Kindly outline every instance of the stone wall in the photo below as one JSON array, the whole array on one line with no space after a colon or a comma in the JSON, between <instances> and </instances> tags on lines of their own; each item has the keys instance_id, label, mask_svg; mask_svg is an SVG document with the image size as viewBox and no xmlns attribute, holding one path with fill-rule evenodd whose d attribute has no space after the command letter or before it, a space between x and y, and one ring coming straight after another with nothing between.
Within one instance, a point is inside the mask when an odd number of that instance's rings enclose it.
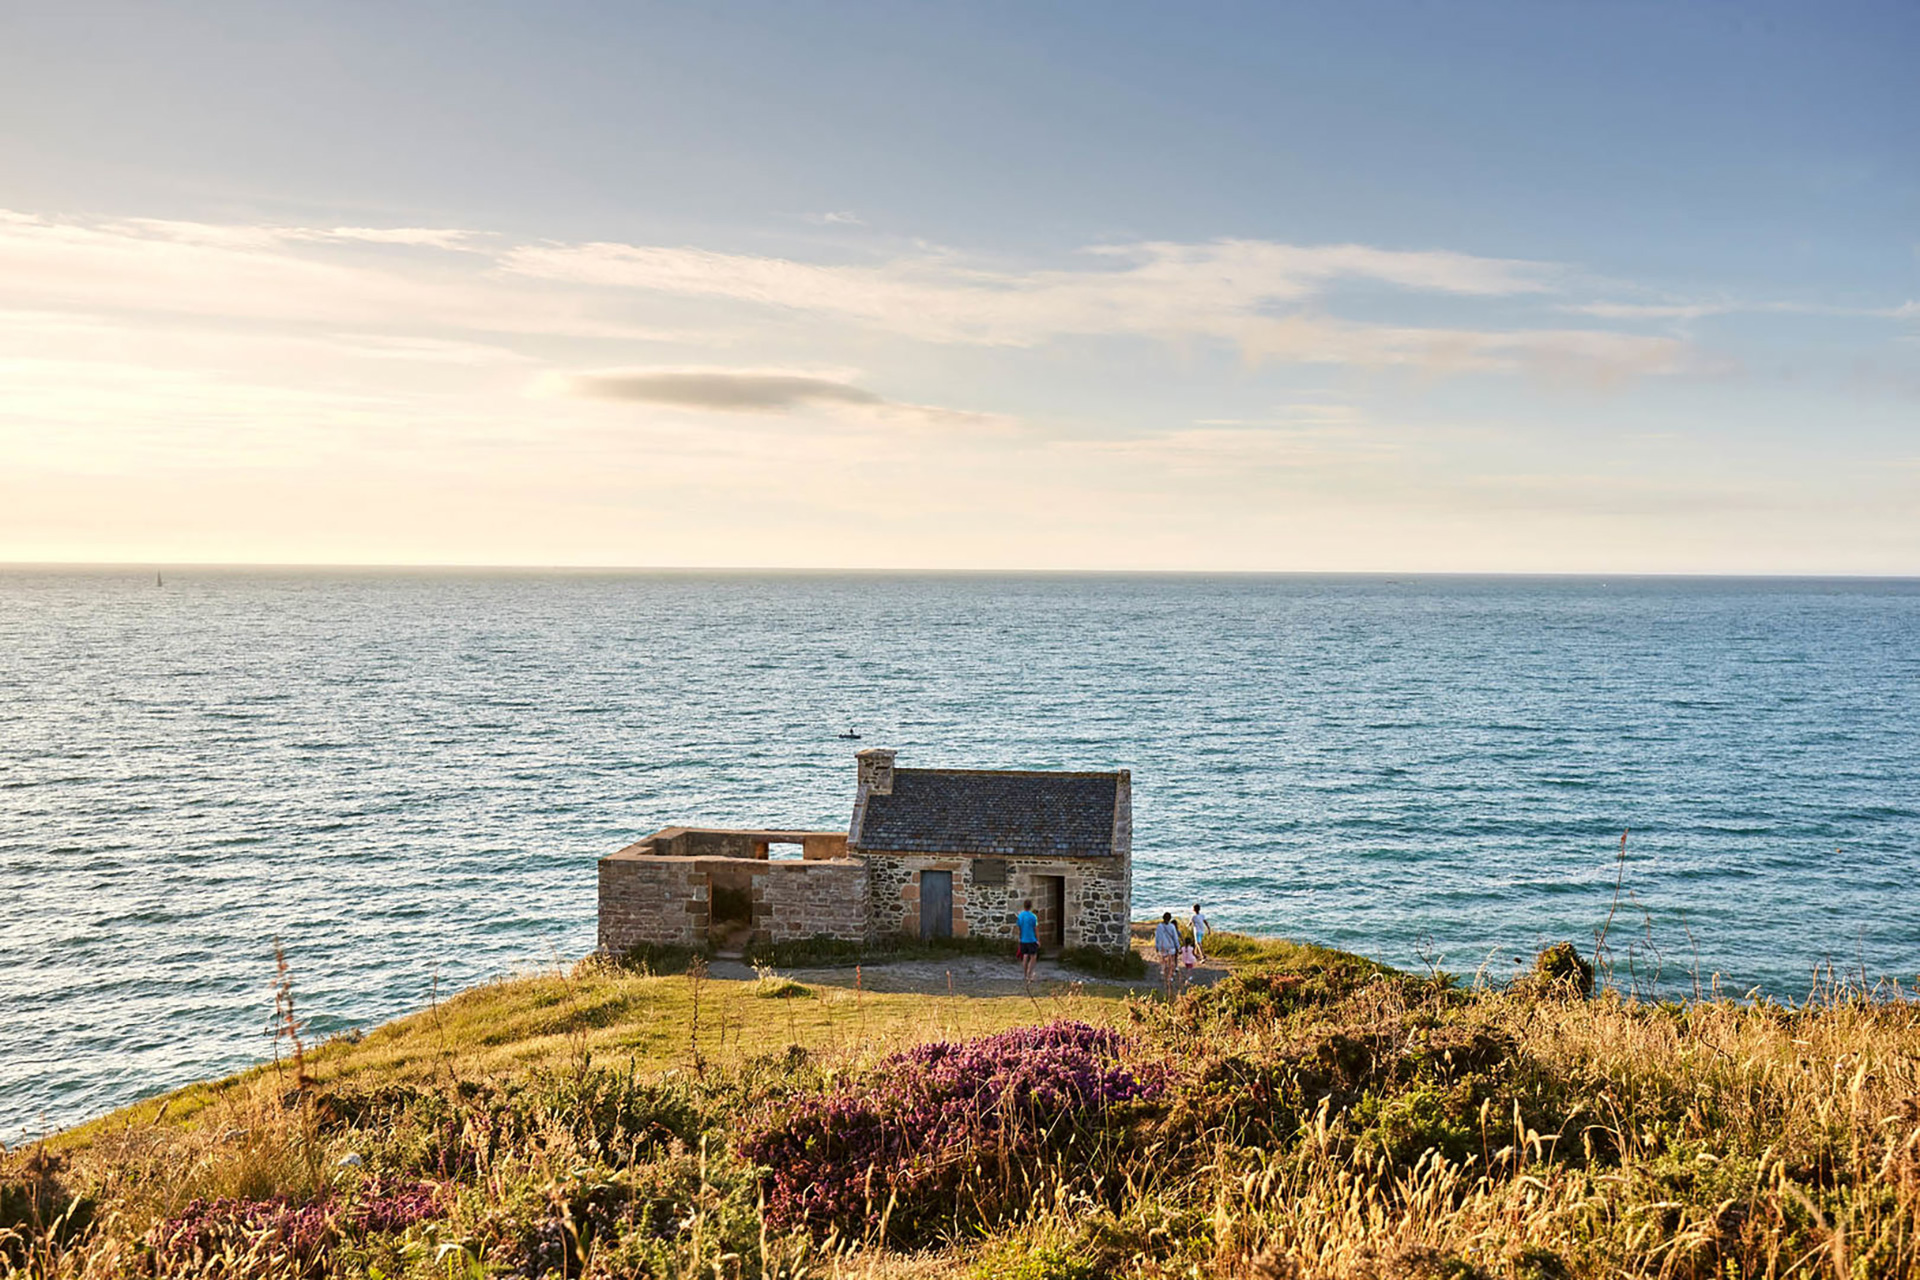
<instances>
[{"instance_id":1,"label":"stone wall","mask_svg":"<svg viewBox=\"0 0 1920 1280\"><path fill-rule=\"evenodd\" d=\"M794 831L773 829L719 829L666 827L622 849L619 853L644 856L709 857L752 859L767 859L770 843L801 845L806 860L823 860L846 857L847 835L841 832Z\"/></svg>"},{"instance_id":2,"label":"stone wall","mask_svg":"<svg viewBox=\"0 0 1920 1280\"><path fill-rule=\"evenodd\" d=\"M917 937L920 928L919 871L928 870L953 872L953 923L955 936L1015 938L1017 931L1016 916L1024 899L1042 900L1038 876L1059 876L1065 881L1065 945L1121 950L1129 946L1130 858L1023 859L1015 858L975 859L961 856L865 851L872 937L898 932ZM977 883L974 874L975 861L991 861L1005 865L1003 884Z\"/></svg>"},{"instance_id":3,"label":"stone wall","mask_svg":"<svg viewBox=\"0 0 1920 1280\"><path fill-rule=\"evenodd\" d=\"M767 861L753 858L671 856L623 854L599 860L599 948L616 956L642 943L695 947L707 946L711 922L711 885L748 887L752 903L752 936L757 940L787 941L823 935L850 941L863 941L868 935L867 867L857 859Z\"/></svg>"},{"instance_id":4,"label":"stone wall","mask_svg":"<svg viewBox=\"0 0 1920 1280\"><path fill-rule=\"evenodd\" d=\"M692 947L705 945L709 925L708 876L696 860L687 858L618 856L599 860L599 914L598 947L605 954L620 955L642 943Z\"/></svg>"},{"instance_id":5,"label":"stone wall","mask_svg":"<svg viewBox=\"0 0 1920 1280\"><path fill-rule=\"evenodd\" d=\"M815 833L806 835L802 842L804 859L810 861L845 859L848 855L848 836L844 833Z\"/></svg>"},{"instance_id":6,"label":"stone wall","mask_svg":"<svg viewBox=\"0 0 1920 1280\"><path fill-rule=\"evenodd\" d=\"M756 934L774 942L793 941L823 935L847 941L862 942L868 934L868 867L856 858L832 861L770 862L754 868L754 921Z\"/></svg>"}]
</instances>

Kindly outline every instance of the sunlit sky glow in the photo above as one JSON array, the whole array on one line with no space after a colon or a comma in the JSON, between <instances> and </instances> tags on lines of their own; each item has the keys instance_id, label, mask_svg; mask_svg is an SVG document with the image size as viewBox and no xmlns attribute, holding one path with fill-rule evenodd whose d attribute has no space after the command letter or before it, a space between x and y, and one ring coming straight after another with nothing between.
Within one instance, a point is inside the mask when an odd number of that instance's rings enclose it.
<instances>
[{"instance_id":1,"label":"sunlit sky glow","mask_svg":"<svg viewBox=\"0 0 1920 1280\"><path fill-rule=\"evenodd\" d=\"M108 5L83 2L0 14L0 560L37 561L1920 574L1920 10L1902 5L1337 4L1299 13L1230 5Z\"/></svg>"}]
</instances>

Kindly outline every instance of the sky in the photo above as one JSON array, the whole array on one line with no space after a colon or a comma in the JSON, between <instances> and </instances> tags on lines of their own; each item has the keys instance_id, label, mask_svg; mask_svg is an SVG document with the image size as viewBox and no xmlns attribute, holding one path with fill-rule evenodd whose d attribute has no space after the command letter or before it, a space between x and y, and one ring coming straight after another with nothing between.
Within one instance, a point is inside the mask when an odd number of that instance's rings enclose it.
<instances>
[{"instance_id":1,"label":"sky","mask_svg":"<svg viewBox=\"0 0 1920 1280\"><path fill-rule=\"evenodd\" d=\"M1837 3L807 4L16 3L0 6L0 561L1445 572L1920 574L1920 38L1920 6Z\"/></svg>"}]
</instances>

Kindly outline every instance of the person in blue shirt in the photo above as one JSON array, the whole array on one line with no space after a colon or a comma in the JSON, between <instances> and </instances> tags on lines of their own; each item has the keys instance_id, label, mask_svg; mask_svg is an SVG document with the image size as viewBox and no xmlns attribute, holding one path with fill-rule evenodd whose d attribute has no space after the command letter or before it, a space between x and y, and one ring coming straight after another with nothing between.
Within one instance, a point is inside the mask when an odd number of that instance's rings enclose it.
<instances>
[{"instance_id":1,"label":"person in blue shirt","mask_svg":"<svg viewBox=\"0 0 1920 1280\"><path fill-rule=\"evenodd\" d=\"M1039 951L1038 936L1038 918L1032 908L1032 900L1024 900L1022 909L1017 916L1019 953L1025 980L1030 982L1034 976Z\"/></svg>"}]
</instances>

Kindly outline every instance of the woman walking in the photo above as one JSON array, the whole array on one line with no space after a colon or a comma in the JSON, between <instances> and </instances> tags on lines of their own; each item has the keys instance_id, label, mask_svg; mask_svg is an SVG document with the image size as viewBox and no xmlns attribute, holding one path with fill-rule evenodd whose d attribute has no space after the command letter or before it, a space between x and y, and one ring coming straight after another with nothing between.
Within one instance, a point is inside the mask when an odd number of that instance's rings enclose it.
<instances>
[{"instance_id":1,"label":"woman walking","mask_svg":"<svg viewBox=\"0 0 1920 1280\"><path fill-rule=\"evenodd\" d=\"M1170 912L1163 912L1163 918L1155 933L1155 950L1162 969L1164 984L1170 1000L1173 990L1177 964L1182 942L1179 928Z\"/></svg>"}]
</instances>

